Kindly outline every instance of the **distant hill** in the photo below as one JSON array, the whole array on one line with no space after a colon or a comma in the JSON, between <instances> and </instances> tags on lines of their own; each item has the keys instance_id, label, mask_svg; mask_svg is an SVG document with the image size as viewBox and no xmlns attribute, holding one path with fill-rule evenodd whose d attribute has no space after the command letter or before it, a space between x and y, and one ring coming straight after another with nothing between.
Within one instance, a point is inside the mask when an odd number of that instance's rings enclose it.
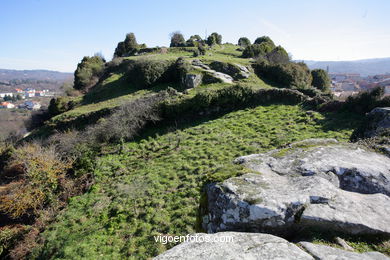
<instances>
[{"instance_id":1,"label":"distant hill","mask_svg":"<svg viewBox=\"0 0 390 260\"><path fill-rule=\"evenodd\" d=\"M21 79L41 80L45 80L62 81L67 80L73 77L73 73L66 73L54 71L44 70L18 70L0 69L0 81L9 81L14 79L18 79L23 80Z\"/></svg>"},{"instance_id":2,"label":"distant hill","mask_svg":"<svg viewBox=\"0 0 390 260\"><path fill-rule=\"evenodd\" d=\"M390 73L390 58L378 58L376 59L368 59L352 61L315 61L309 60L303 61L308 65L310 69L317 69L315 68L325 69L329 66L329 73L358 73L364 76L382 74Z\"/></svg>"},{"instance_id":3,"label":"distant hill","mask_svg":"<svg viewBox=\"0 0 390 260\"><path fill-rule=\"evenodd\" d=\"M37 89L47 89L57 91L61 85L62 86L64 82L72 81L73 77L73 73L66 73L54 71L44 70L18 70L0 69L0 91L12 91L16 88L24 88L29 87Z\"/></svg>"}]
</instances>

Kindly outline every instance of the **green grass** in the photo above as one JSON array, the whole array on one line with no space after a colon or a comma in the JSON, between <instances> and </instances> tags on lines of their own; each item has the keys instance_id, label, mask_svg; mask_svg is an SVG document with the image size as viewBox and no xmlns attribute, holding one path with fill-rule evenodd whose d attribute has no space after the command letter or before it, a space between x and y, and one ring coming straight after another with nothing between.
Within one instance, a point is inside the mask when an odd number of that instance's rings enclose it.
<instances>
[{"instance_id":1,"label":"green grass","mask_svg":"<svg viewBox=\"0 0 390 260\"><path fill-rule=\"evenodd\" d=\"M182 235L199 231L198 211L204 184L213 181L221 181L227 178L241 174L246 171L242 167L232 164L233 159L238 156L267 151L295 141L318 137L336 138L341 141L346 141L359 122L358 117L351 115L330 113L326 114L317 113L315 118L299 106L277 105L269 105L230 113L218 119L179 124L175 131L153 130L146 132L137 140L126 144L122 147L106 147L107 153L99 156L94 174L96 183L88 193L71 199L68 206L46 230L42 236L46 241L43 247L36 249L35 256L45 258L72 259L121 259L125 258L144 259L154 256L164 251L167 247L154 241L153 235L163 234Z\"/></svg>"}]
</instances>

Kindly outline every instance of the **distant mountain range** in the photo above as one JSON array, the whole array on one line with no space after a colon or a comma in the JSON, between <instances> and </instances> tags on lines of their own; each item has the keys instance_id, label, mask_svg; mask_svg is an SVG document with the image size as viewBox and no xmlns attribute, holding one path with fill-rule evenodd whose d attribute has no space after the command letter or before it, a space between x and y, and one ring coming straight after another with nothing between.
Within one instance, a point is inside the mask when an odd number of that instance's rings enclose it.
<instances>
[{"instance_id":1,"label":"distant mountain range","mask_svg":"<svg viewBox=\"0 0 390 260\"><path fill-rule=\"evenodd\" d=\"M364 76L382 74L390 73L390 58L377 58L375 59L368 59L352 61L319 61L305 60L304 62L308 65L310 69L314 69L318 68L326 70L329 66L329 73L358 73Z\"/></svg>"},{"instance_id":2,"label":"distant mountain range","mask_svg":"<svg viewBox=\"0 0 390 260\"><path fill-rule=\"evenodd\" d=\"M25 79L34 80L39 80L60 81L64 81L72 78L74 74L70 73L66 73L54 71L44 70L18 70L0 69L0 81L8 81L17 79L20 80L27 80Z\"/></svg>"}]
</instances>

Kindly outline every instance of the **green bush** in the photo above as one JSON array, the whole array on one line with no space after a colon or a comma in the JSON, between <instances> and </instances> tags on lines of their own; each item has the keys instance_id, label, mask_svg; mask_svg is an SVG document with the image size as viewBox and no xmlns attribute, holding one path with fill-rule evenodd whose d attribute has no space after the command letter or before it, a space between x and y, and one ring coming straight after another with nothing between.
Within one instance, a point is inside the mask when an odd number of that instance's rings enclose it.
<instances>
[{"instance_id":1,"label":"green bush","mask_svg":"<svg viewBox=\"0 0 390 260\"><path fill-rule=\"evenodd\" d=\"M116 48L114 53L114 57L124 57L133 55L138 52L138 51L141 47L137 42L134 33L128 33L126 36L125 40L121 42L119 42Z\"/></svg>"},{"instance_id":2,"label":"green bush","mask_svg":"<svg viewBox=\"0 0 390 260\"><path fill-rule=\"evenodd\" d=\"M271 52L267 53L268 54L264 57L268 60L269 63L274 64L290 63L290 58L287 52L283 47L280 46L276 46Z\"/></svg>"},{"instance_id":3,"label":"green bush","mask_svg":"<svg viewBox=\"0 0 390 260\"><path fill-rule=\"evenodd\" d=\"M206 41L209 46L211 46L217 44L221 44L222 42L222 35L219 34L215 32L208 36L207 41Z\"/></svg>"},{"instance_id":4,"label":"green bush","mask_svg":"<svg viewBox=\"0 0 390 260\"><path fill-rule=\"evenodd\" d=\"M255 40L254 44L258 44L267 43L271 46L273 47L271 48L275 48L275 44L274 43L270 38L271 37L265 36L261 36L263 37L259 37Z\"/></svg>"},{"instance_id":5,"label":"green bush","mask_svg":"<svg viewBox=\"0 0 390 260\"><path fill-rule=\"evenodd\" d=\"M331 81L326 71L322 69L315 69L311 71L312 79L313 79L312 82L313 87L325 92L330 90Z\"/></svg>"},{"instance_id":6,"label":"green bush","mask_svg":"<svg viewBox=\"0 0 390 260\"><path fill-rule=\"evenodd\" d=\"M185 45L188 47L198 47L198 46L203 44L204 42L204 40L198 35L193 35L186 41Z\"/></svg>"},{"instance_id":7,"label":"green bush","mask_svg":"<svg viewBox=\"0 0 390 260\"><path fill-rule=\"evenodd\" d=\"M62 97L56 97L58 98L53 98L51 99L48 107L48 111L51 116L54 116L60 114L69 110L69 106L68 101L66 98Z\"/></svg>"},{"instance_id":8,"label":"green bush","mask_svg":"<svg viewBox=\"0 0 390 260\"><path fill-rule=\"evenodd\" d=\"M178 32L175 32L171 33L171 40L170 47L185 47L186 45L186 43L183 34L177 31Z\"/></svg>"},{"instance_id":9,"label":"green bush","mask_svg":"<svg viewBox=\"0 0 390 260\"><path fill-rule=\"evenodd\" d=\"M246 37L241 37L238 41L238 45L241 47L245 48L251 45L251 44L250 40Z\"/></svg>"},{"instance_id":10,"label":"green bush","mask_svg":"<svg viewBox=\"0 0 390 260\"><path fill-rule=\"evenodd\" d=\"M296 88L300 89L302 88L306 88L311 85L312 78L309 70L306 64L302 63L294 63L292 62L284 64L270 64L263 60L258 60L254 66L255 72L256 74L284 87L291 88Z\"/></svg>"},{"instance_id":11,"label":"green bush","mask_svg":"<svg viewBox=\"0 0 390 260\"><path fill-rule=\"evenodd\" d=\"M369 112L376 107L390 106L390 98L387 97L383 98L384 94L384 88L382 87L377 87L369 91L365 91L361 92L358 94L353 96L349 96L345 102L344 109L354 112L364 114L368 112Z\"/></svg>"},{"instance_id":12,"label":"green bush","mask_svg":"<svg viewBox=\"0 0 390 260\"><path fill-rule=\"evenodd\" d=\"M262 57L265 56L273 50L274 46L271 44L267 42L261 42L263 43L250 45L245 48L243 52L243 57L246 58Z\"/></svg>"},{"instance_id":13,"label":"green bush","mask_svg":"<svg viewBox=\"0 0 390 260\"><path fill-rule=\"evenodd\" d=\"M97 55L91 57L85 56L80 63L78 63L76 71L74 73L74 89L82 91L86 91L95 84L97 83L99 78L102 74L104 70L105 60L101 57Z\"/></svg>"},{"instance_id":14,"label":"green bush","mask_svg":"<svg viewBox=\"0 0 390 260\"><path fill-rule=\"evenodd\" d=\"M165 60L139 59L137 60L131 60L127 61L126 66L126 76L128 81L132 83L141 88L145 87L149 87L154 85L158 83L164 83L176 81L175 74L175 61Z\"/></svg>"}]
</instances>

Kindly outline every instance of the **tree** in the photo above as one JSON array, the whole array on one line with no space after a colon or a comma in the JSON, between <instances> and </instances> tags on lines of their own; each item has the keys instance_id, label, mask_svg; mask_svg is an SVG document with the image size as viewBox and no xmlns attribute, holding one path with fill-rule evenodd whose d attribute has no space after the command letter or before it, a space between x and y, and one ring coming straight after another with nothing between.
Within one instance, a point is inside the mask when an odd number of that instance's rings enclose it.
<instances>
[{"instance_id":1,"label":"tree","mask_svg":"<svg viewBox=\"0 0 390 260\"><path fill-rule=\"evenodd\" d=\"M244 48L245 48L251 45L251 44L250 40L246 37L241 37L238 41L238 45Z\"/></svg>"},{"instance_id":2,"label":"tree","mask_svg":"<svg viewBox=\"0 0 390 260\"><path fill-rule=\"evenodd\" d=\"M202 38L198 35L192 35L186 42L186 46L191 47L197 47L204 42Z\"/></svg>"},{"instance_id":3,"label":"tree","mask_svg":"<svg viewBox=\"0 0 390 260\"><path fill-rule=\"evenodd\" d=\"M78 90L85 91L90 87L96 84L104 69L105 60L98 56L93 56L91 57L85 56L79 64L78 62L77 68L74 73L74 88Z\"/></svg>"},{"instance_id":4,"label":"tree","mask_svg":"<svg viewBox=\"0 0 390 260\"><path fill-rule=\"evenodd\" d=\"M331 81L326 71L322 69L315 69L311 71L312 79L312 86L323 91L328 91L330 87L331 83Z\"/></svg>"},{"instance_id":5,"label":"tree","mask_svg":"<svg viewBox=\"0 0 390 260\"><path fill-rule=\"evenodd\" d=\"M137 42L134 33L128 33L126 36L125 40L123 42L119 42L116 48L114 53L114 57L120 57L129 56L133 55L139 50L140 46Z\"/></svg>"},{"instance_id":6,"label":"tree","mask_svg":"<svg viewBox=\"0 0 390 260\"><path fill-rule=\"evenodd\" d=\"M219 34L215 32L211 34L207 39L207 44L210 46L217 44L221 44L222 42L222 35Z\"/></svg>"},{"instance_id":7,"label":"tree","mask_svg":"<svg viewBox=\"0 0 390 260\"><path fill-rule=\"evenodd\" d=\"M183 34L178 31L171 33L171 40L170 47L184 47L185 45L185 40Z\"/></svg>"},{"instance_id":8,"label":"tree","mask_svg":"<svg viewBox=\"0 0 390 260\"><path fill-rule=\"evenodd\" d=\"M269 38L271 37L265 36L261 36L263 37L259 37L255 40L254 44L260 44L264 42L269 43L274 49L275 47L275 46L274 42Z\"/></svg>"},{"instance_id":9,"label":"tree","mask_svg":"<svg viewBox=\"0 0 390 260\"><path fill-rule=\"evenodd\" d=\"M266 59L271 63L275 63L273 64L280 63L288 63L290 60L290 58L287 52L283 47L279 46L277 46L270 52L266 55Z\"/></svg>"}]
</instances>

